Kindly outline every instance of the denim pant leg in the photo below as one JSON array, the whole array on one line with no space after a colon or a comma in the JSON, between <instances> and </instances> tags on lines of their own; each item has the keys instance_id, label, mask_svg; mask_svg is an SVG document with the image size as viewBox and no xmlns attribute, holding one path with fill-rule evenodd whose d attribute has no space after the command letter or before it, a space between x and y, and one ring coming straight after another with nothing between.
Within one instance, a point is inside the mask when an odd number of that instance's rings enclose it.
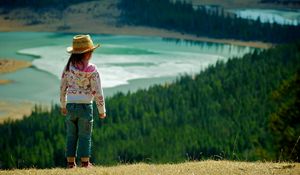
<instances>
[{"instance_id":1,"label":"denim pant leg","mask_svg":"<svg viewBox=\"0 0 300 175\"><path fill-rule=\"evenodd\" d=\"M91 141L93 122L93 109L92 104L82 104L82 114L79 116L78 121L78 156L81 157L90 157L91 155Z\"/></svg>"},{"instance_id":2,"label":"denim pant leg","mask_svg":"<svg viewBox=\"0 0 300 175\"><path fill-rule=\"evenodd\" d=\"M66 117L66 121L67 139L66 156L67 157L76 157L76 151L78 139L78 118L73 111L74 111L75 105L73 104L67 104L68 115Z\"/></svg>"}]
</instances>

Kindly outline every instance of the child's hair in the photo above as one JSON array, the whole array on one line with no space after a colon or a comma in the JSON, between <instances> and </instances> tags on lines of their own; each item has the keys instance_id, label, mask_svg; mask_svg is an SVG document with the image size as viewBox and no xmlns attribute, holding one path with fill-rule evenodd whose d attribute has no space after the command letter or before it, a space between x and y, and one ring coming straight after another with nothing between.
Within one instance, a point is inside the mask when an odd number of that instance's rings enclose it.
<instances>
[{"instance_id":1,"label":"child's hair","mask_svg":"<svg viewBox=\"0 0 300 175\"><path fill-rule=\"evenodd\" d=\"M66 71L69 71L70 63L74 64L72 65L83 64L84 53L82 54L73 54L75 53L71 54L71 55L66 66Z\"/></svg>"}]
</instances>

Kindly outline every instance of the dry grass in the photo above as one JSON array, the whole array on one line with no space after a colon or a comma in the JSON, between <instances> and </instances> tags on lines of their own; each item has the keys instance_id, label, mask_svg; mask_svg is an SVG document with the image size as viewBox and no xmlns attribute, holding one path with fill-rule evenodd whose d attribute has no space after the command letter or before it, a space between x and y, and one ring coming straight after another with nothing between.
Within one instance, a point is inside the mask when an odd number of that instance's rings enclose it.
<instances>
[{"instance_id":1,"label":"dry grass","mask_svg":"<svg viewBox=\"0 0 300 175\"><path fill-rule=\"evenodd\" d=\"M0 175L12 175L10 174L19 175L59 175L63 174L68 175L83 175L81 174L88 175L193 175L208 174L212 175L217 174L227 175L238 174L257 174L261 175L278 174L286 174L295 175L300 174L300 163L282 163L260 162L246 162L224 161L217 161L207 160L209 161L193 162L189 162L178 164L164 164L160 165L146 164L142 163L130 165L122 165L110 167L94 167L89 169L79 168L69 170L60 168L39 170L35 169L20 170L16 170L0 171Z\"/></svg>"}]
</instances>

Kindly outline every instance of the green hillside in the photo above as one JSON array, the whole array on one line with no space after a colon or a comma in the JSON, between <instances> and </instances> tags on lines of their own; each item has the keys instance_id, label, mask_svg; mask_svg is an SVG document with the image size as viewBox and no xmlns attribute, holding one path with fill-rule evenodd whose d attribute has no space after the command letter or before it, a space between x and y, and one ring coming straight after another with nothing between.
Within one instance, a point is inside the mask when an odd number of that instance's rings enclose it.
<instances>
[{"instance_id":1,"label":"green hillside","mask_svg":"<svg viewBox=\"0 0 300 175\"><path fill-rule=\"evenodd\" d=\"M145 162L150 163L182 162L188 160L221 159L253 161L258 160L277 160L280 146L276 146L269 127L270 115L277 111L276 105L270 97L273 92L280 87L283 81L292 78L300 67L300 43L296 44L281 45L271 49L262 51L256 51L241 58L231 58L225 63L220 61L194 76L182 76L173 84L156 85L146 90L140 90L135 93L118 94L106 100L108 118L103 121L98 119L95 110L93 137L92 160L95 164L110 165L121 163ZM2 135L0 139L0 168L11 168L36 167L40 168L61 166L65 166L64 153L65 140L64 117L60 114L60 110L56 104L50 112L43 112L37 107L32 115L18 121L9 121L0 125L0 131Z\"/></svg>"}]
</instances>

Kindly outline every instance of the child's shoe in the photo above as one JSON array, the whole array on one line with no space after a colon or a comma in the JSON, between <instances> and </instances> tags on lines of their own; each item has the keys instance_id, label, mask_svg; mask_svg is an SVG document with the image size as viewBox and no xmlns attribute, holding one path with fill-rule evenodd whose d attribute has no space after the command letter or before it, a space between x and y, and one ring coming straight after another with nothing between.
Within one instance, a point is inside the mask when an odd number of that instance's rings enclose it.
<instances>
[{"instance_id":1,"label":"child's shoe","mask_svg":"<svg viewBox=\"0 0 300 175\"><path fill-rule=\"evenodd\" d=\"M77 166L75 162L68 162L67 164L67 168L72 169L72 168L76 168Z\"/></svg>"},{"instance_id":2,"label":"child's shoe","mask_svg":"<svg viewBox=\"0 0 300 175\"><path fill-rule=\"evenodd\" d=\"M88 162L81 162L81 167L88 168L92 168L93 167L92 162L91 164L88 160Z\"/></svg>"}]
</instances>

